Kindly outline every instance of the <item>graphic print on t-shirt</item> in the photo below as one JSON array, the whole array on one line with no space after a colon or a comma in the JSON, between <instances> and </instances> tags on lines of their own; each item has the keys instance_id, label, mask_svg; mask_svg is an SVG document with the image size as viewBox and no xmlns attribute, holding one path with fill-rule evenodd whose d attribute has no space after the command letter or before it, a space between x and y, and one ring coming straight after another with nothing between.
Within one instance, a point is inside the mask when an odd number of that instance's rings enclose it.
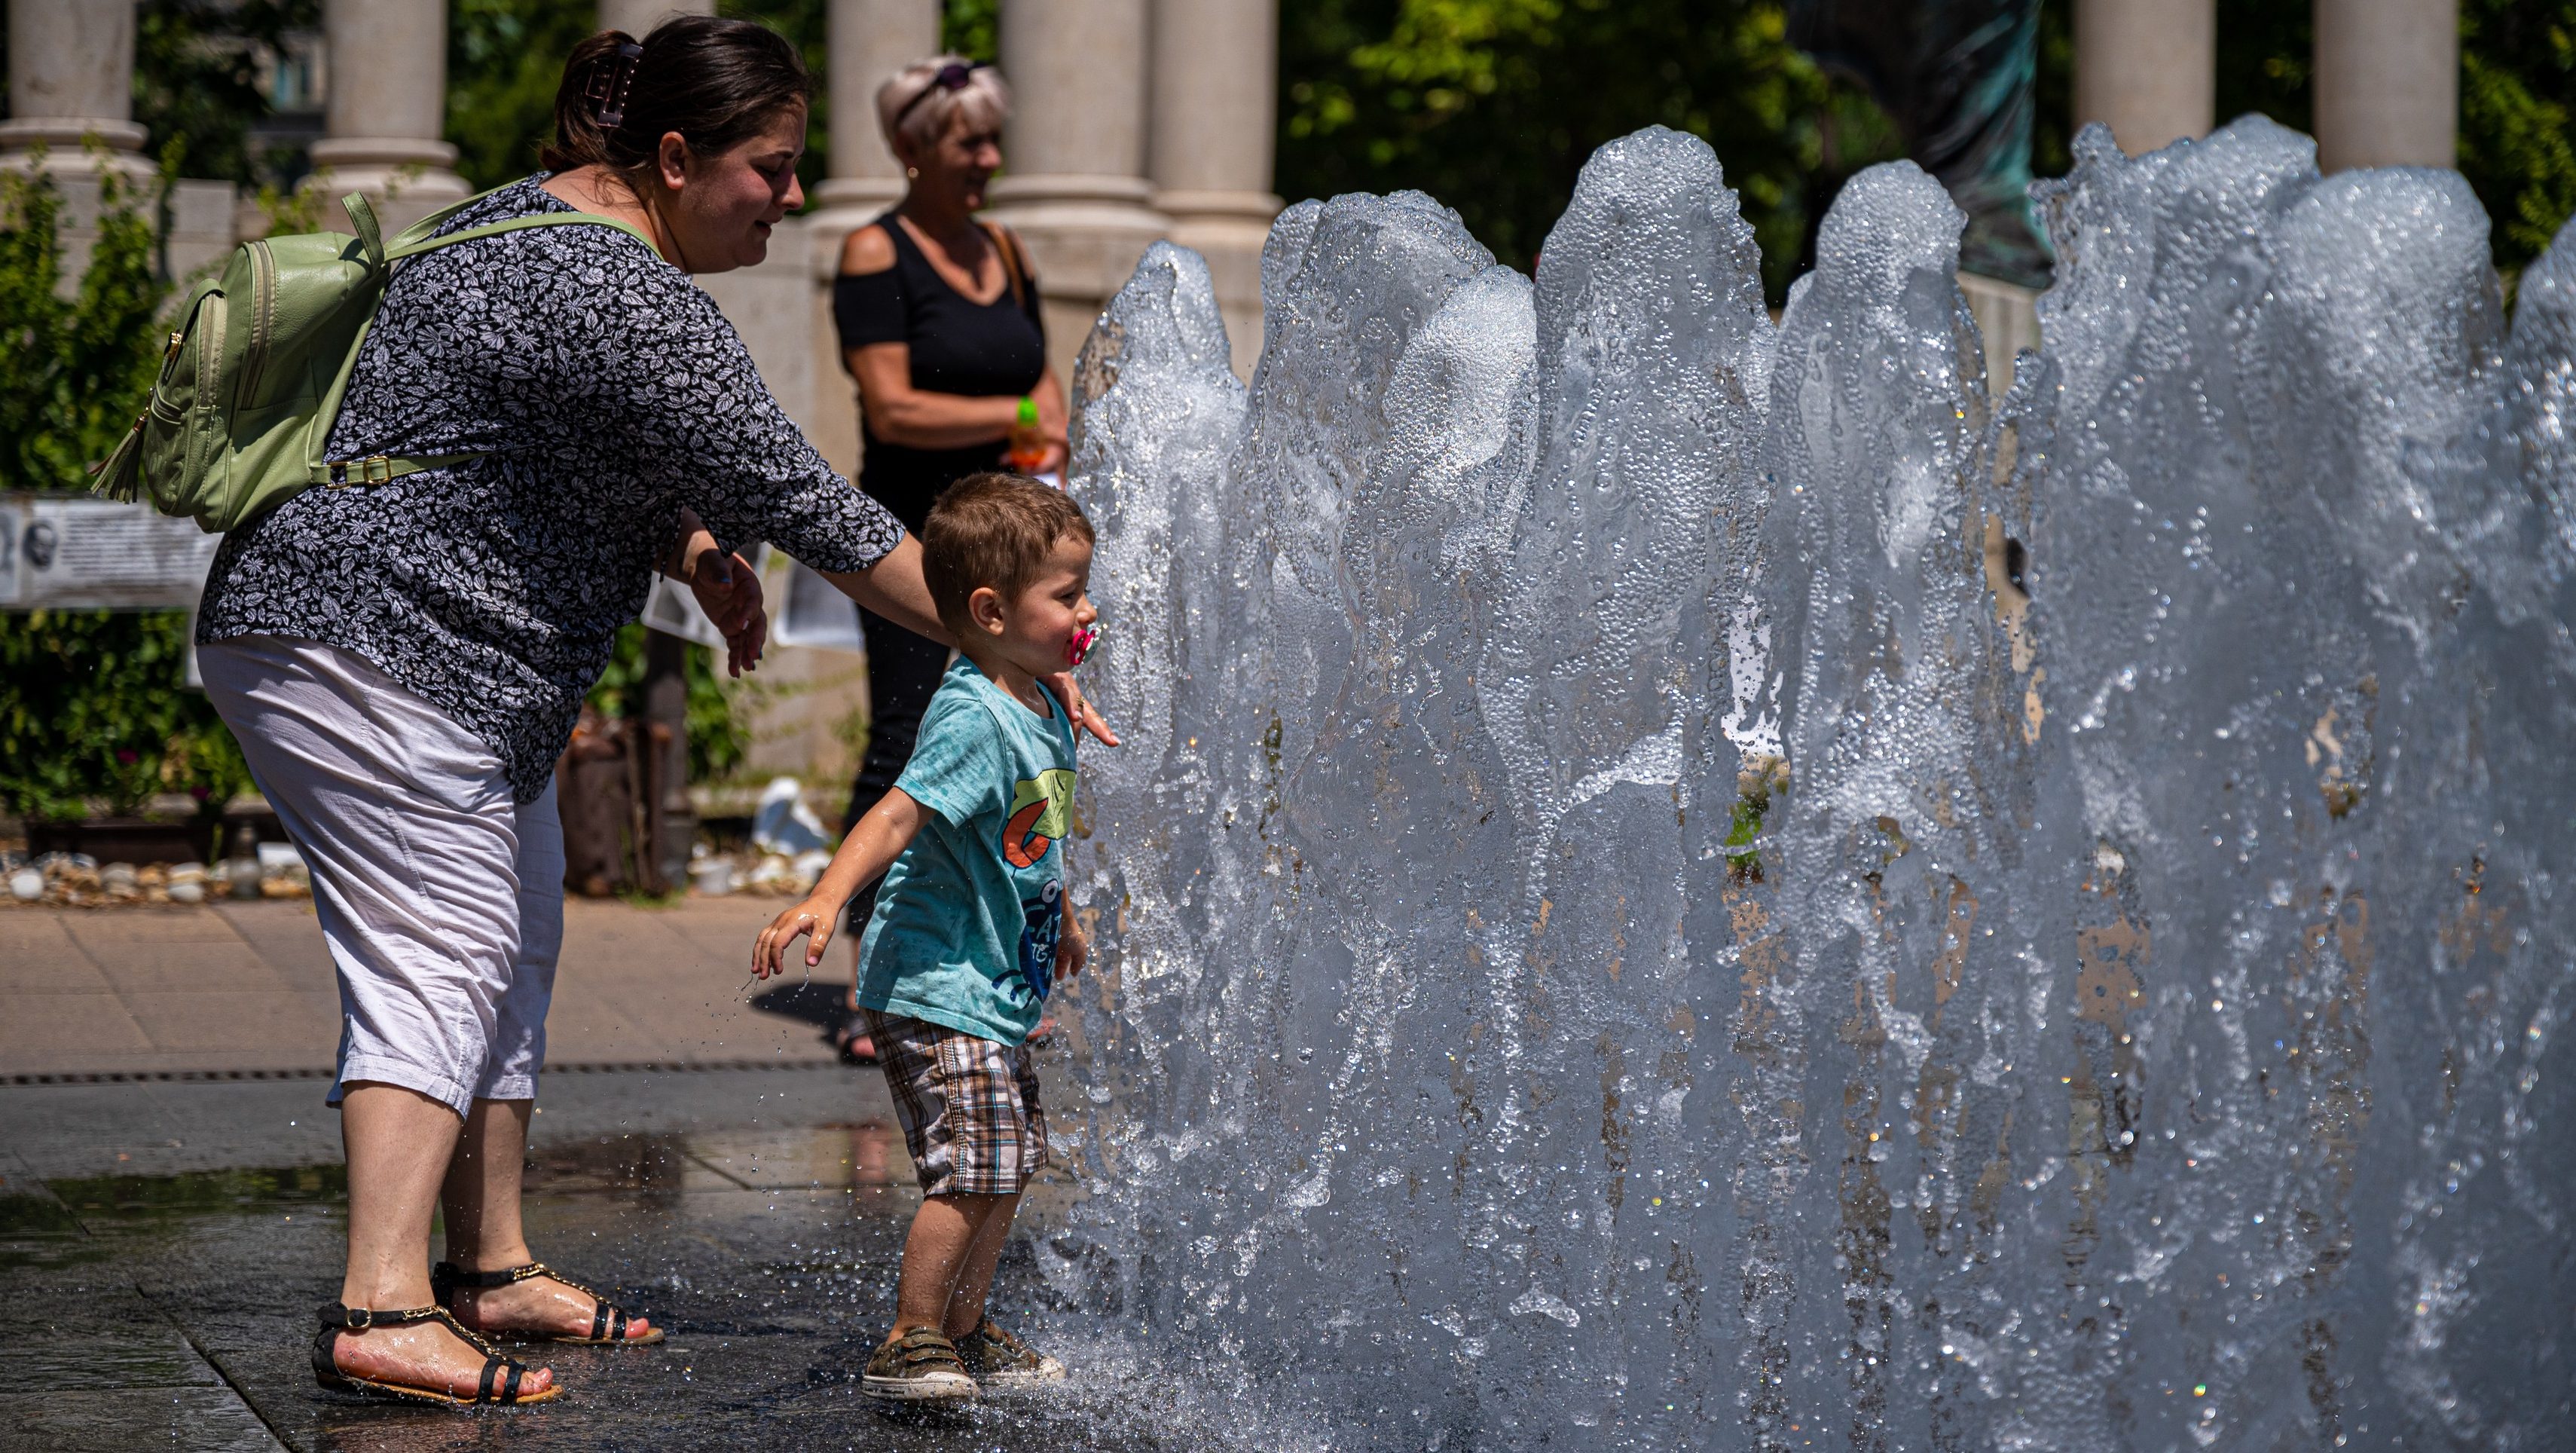
<instances>
[{"instance_id":1,"label":"graphic print on t-shirt","mask_svg":"<svg viewBox=\"0 0 2576 1453\"><path fill-rule=\"evenodd\" d=\"M1025 924L1019 952L1019 973L1036 999L1043 1002L1050 992L1053 968L1060 939L1062 916L1061 881L1051 880L1043 885L1037 900L1023 905Z\"/></svg>"},{"instance_id":2,"label":"graphic print on t-shirt","mask_svg":"<svg viewBox=\"0 0 2576 1453\"><path fill-rule=\"evenodd\" d=\"M1012 806L1005 823L1002 846L1004 857L1014 868L1027 869L1039 864L1069 827L1076 772L1058 768L1015 783ZM1042 1003L1049 993L1062 920L1061 878L1050 878L1040 886L1034 898L1023 898L1024 930L1020 941L1017 967L1023 986L1004 985L1004 991L1022 1002L1031 997Z\"/></svg>"},{"instance_id":3,"label":"graphic print on t-shirt","mask_svg":"<svg viewBox=\"0 0 2576 1453\"><path fill-rule=\"evenodd\" d=\"M1015 784L1014 797L1003 835L1003 854L1012 867L1024 869L1035 865L1067 830L1076 776L1073 770L1055 769Z\"/></svg>"}]
</instances>

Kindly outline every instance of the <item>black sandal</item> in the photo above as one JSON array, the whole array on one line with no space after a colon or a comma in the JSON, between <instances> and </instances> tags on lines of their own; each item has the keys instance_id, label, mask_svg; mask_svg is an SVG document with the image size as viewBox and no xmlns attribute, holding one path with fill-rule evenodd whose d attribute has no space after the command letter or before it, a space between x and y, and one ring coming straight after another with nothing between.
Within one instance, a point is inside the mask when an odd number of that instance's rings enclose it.
<instances>
[{"instance_id":1,"label":"black sandal","mask_svg":"<svg viewBox=\"0 0 2576 1453\"><path fill-rule=\"evenodd\" d=\"M854 1014L844 1019L829 1031L827 1038L843 1065L853 1067L871 1067L880 1064L880 1056L873 1052L862 1054L855 1048L860 1041L869 1040L873 1051L872 1038L863 1020Z\"/></svg>"},{"instance_id":2,"label":"black sandal","mask_svg":"<svg viewBox=\"0 0 2576 1453\"><path fill-rule=\"evenodd\" d=\"M337 1302L319 1308L321 1327L312 1347L312 1366L320 1387L374 1398L462 1407L481 1405L514 1406L550 1401L562 1394L560 1382L539 1392L522 1394L521 1387L529 1366L495 1353L485 1341L458 1323L444 1308L437 1306L403 1310L354 1309ZM470 1400L437 1388L389 1382L350 1375L338 1368L334 1355L335 1341L342 1331L363 1333L371 1328L409 1325L436 1321L486 1357L474 1396Z\"/></svg>"},{"instance_id":3,"label":"black sandal","mask_svg":"<svg viewBox=\"0 0 2576 1453\"><path fill-rule=\"evenodd\" d=\"M539 1261L494 1272L468 1273L452 1263L440 1262L432 1270L432 1292L440 1307L452 1309L456 1292L463 1289L482 1290L495 1289L538 1277L551 1278L595 1300L594 1320L588 1337L516 1332L489 1334L518 1342L548 1342L571 1345L619 1345L648 1346L665 1340L666 1330L656 1326L640 1337L629 1338L624 1335L631 1318L624 1309L611 1305L597 1290L562 1275Z\"/></svg>"}]
</instances>

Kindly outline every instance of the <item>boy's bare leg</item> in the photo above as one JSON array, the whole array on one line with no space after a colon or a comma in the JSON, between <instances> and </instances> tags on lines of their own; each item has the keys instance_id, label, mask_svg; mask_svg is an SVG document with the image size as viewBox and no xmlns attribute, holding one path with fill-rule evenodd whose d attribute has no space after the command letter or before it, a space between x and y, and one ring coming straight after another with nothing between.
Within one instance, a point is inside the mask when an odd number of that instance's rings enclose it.
<instances>
[{"instance_id":1,"label":"boy's bare leg","mask_svg":"<svg viewBox=\"0 0 2576 1453\"><path fill-rule=\"evenodd\" d=\"M989 1211L966 1254L947 1302L943 1331L953 1342L966 1336L979 1325L1000 1254L1014 1219L1018 1195L983 1197L996 1203Z\"/></svg>"},{"instance_id":2,"label":"boy's bare leg","mask_svg":"<svg viewBox=\"0 0 2576 1453\"><path fill-rule=\"evenodd\" d=\"M997 1208L1017 1197L958 1194L926 1197L912 1222L903 1251L898 1283L896 1317L891 1336L898 1338L918 1327L941 1329L947 1318L947 1310L985 1224Z\"/></svg>"}]
</instances>

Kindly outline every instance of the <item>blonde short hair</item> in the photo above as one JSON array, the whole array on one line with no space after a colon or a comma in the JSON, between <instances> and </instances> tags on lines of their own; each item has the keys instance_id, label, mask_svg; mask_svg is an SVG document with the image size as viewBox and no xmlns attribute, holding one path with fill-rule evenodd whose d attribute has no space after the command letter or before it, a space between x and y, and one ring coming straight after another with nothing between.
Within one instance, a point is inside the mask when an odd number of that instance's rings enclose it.
<instances>
[{"instance_id":1,"label":"blonde short hair","mask_svg":"<svg viewBox=\"0 0 2576 1453\"><path fill-rule=\"evenodd\" d=\"M999 130L1010 111L1010 90L997 68L975 64L960 55L945 54L920 60L899 70L877 89L875 101L880 127L889 148L900 155L906 141L917 149L935 145L960 112L976 127ZM940 88L935 81L944 68L954 65L972 67L963 86L953 90Z\"/></svg>"}]
</instances>

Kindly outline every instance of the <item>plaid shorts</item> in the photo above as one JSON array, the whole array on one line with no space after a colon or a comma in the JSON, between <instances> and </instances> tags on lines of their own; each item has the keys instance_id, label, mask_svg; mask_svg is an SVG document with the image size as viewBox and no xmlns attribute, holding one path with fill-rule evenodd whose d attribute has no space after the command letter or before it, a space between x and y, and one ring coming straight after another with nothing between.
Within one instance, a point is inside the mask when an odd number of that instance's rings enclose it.
<instances>
[{"instance_id":1,"label":"plaid shorts","mask_svg":"<svg viewBox=\"0 0 2576 1453\"><path fill-rule=\"evenodd\" d=\"M1046 1126L1030 1047L1005 1045L941 1025L864 1008L860 1012L876 1048L924 1195L1015 1194L1048 1162Z\"/></svg>"}]
</instances>

